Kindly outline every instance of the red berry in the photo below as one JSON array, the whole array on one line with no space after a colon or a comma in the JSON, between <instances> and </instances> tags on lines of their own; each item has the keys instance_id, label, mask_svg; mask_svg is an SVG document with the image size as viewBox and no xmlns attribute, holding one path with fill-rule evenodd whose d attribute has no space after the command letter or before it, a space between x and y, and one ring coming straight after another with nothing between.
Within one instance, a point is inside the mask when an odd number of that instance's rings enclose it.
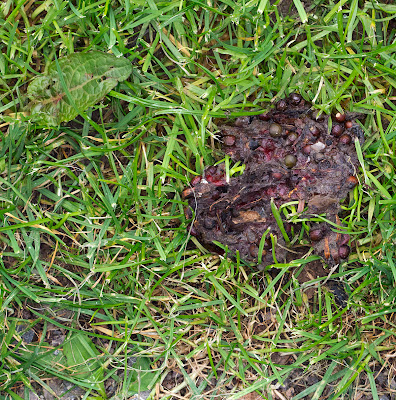
<instances>
[{"instance_id":1,"label":"red berry","mask_svg":"<svg viewBox=\"0 0 396 400\"><path fill-rule=\"evenodd\" d=\"M346 121L345 123L345 127L348 129L352 128L353 124L353 122L351 121Z\"/></svg>"},{"instance_id":2,"label":"red berry","mask_svg":"<svg viewBox=\"0 0 396 400\"><path fill-rule=\"evenodd\" d=\"M338 124L337 124L333 126L332 129L331 133L335 136L337 137L341 136L344 130L343 126Z\"/></svg>"},{"instance_id":3,"label":"red berry","mask_svg":"<svg viewBox=\"0 0 396 400\"><path fill-rule=\"evenodd\" d=\"M311 134L315 137L318 137L320 135L320 131L316 126L312 126L310 129Z\"/></svg>"},{"instance_id":4,"label":"red berry","mask_svg":"<svg viewBox=\"0 0 396 400\"><path fill-rule=\"evenodd\" d=\"M287 102L283 99L281 100L277 103L276 107L278 111L284 111L287 107Z\"/></svg>"},{"instance_id":5,"label":"red berry","mask_svg":"<svg viewBox=\"0 0 396 400\"><path fill-rule=\"evenodd\" d=\"M358 180L355 176L349 176L346 181L347 184L351 189L358 185L359 181Z\"/></svg>"},{"instance_id":6,"label":"red berry","mask_svg":"<svg viewBox=\"0 0 396 400\"><path fill-rule=\"evenodd\" d=\"M312 241L318 241L322 239L323 237L323 231L320 229L314 229L309 232L309 236Z\"/></svg>"},{"instance_id":7,"label":"red berry","mask_svg":"<svg viewBox=\"0 0 396 400\"><path fill-rule=\"evenodd\" d=\"M296 93L292 93L290 96L290 101L293 105L297 105L301 102L302 96Z\"/></svg>"},{"instance_id":8,"label":"red berry","mask_svg":"<svg viewBox=\"0 0 396 400\"><path fill-rule=\"evenodd\" d=\"M339 139L339 143L343 145L349 145L351 142L351 137L349 135L345 134L343 134Z\"/></svg>"},{"instance_id":9,"label":"red berry","mask_svg":"<svg viewBox=\"0 0 396 400\"><path fill-rule=\"evenodd\" d=\"M339 122L344 122L346 118L346 114L338 112L335 116L336 121Z\"/></svg>"},{"instance_id":10,"label":"red berry","mask_svg":"<svg viewBox=\"0 0 396 400\"><path fill-rule=\"evenodd\" d=\"M348 258L348 257L350 253L350 247L346 245L343 245L339 247L338 252L340 258L344 259Z\"/></svg>"}]
</instances>

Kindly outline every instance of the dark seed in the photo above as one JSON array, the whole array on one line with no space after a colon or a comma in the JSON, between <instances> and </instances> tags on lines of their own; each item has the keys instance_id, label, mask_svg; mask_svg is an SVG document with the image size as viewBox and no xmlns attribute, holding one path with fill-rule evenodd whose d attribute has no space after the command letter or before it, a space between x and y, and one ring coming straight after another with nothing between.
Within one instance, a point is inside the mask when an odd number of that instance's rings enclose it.
<instances>
[{"instance_id":1,"label":"dark seed","mask_svg":"<svg viewBox=\"0 0 396 400\"><path fill-rule=\"evenodd\" d=\"M320 131L316 126L312 126L310 129L311 134L315 137L318 137L320 135Z\"/></svg>"},{"instance_id":2,"label":"dark seed","mask_svg":"<svg viewBox=\"0 0 396 400\"><path fill-rule=\"evenodd\" d=\"M344 129L342 125L337 124L333 126L332 129L331 133L335 136L337 137L341 136L342 132L343 134Z\"/></svg>"},{"instance_id":3,"label":"dark seed","mask_svg":"<svg viewBox=\"0 0 396 400\"><path fill-rule=\"evenodd\" d=\"M300 95L296 93L292 93L290 96L290 100L293 105L297 105L301 102L301 98L302 99Z\"/></svg>"},{"instance_id":4,"label":"dark seed","mask_svg":"<svg viewBox=\"0 0 396 400\"><path fill-rule=\"evenodd\" d=\"M270 117L268 113L262 113L264 114L260 114L258 117L260 120L265 121L269 121L270 119Z\"/></svg>"},{"instance_id":5,"label":"dark seed","mask_svg":"<svg viewBox=\"0 0 396 400\"><path fill-rule=\"evenodd\" d=\"M351 121L347 121L345 122L345 126L347 129L351 129L353 125L353 122Z\"/></svg>"},{"instance_id":6,"label":"dark seed","mask_svg":"<svg viewBox=\"0 0 396 400\"><path fill-rule=\"evenodd\" d=\"M337 114L336 112L335 118L337 122L344 122L346 118L346 114L338 112Z\"/></svg>"},{"instance_id":7,"label":"dark seed","mask_svg":"<svg viewBox=\"0 0 396 400\"><path fill-rule=\"evenodd\" d=\"M249 147L251 150L255 150L261 145L258 143L259 142L253 139L252 138L249 142Z\"/></svg>"},{"instance_id":8,"label":"dark seed","mask_svg":"<svg viewBox=\"0 0 396 400\"><path fill-rule=\"evenodd\" d=\"M325 142L327 146L328 146L332 145L333 141L330 139L326 139L326 142Z\"/></svg>"},{"instance_id":9,"label":"dark seed","mask_svg":"<svg viewBox=\"0 0 396 400\"><path fill-rule=\"evenodd\" d=\"M348 257L350 253L350 247L346 245L343 245L339 247L338 252L340 258L344 259L348 258Z\"/></svg>"},{"instance_id":10,"label":"dark seed","mask_svg":"<svg viewBox=\"0 0 396 400\"><path fill-rule=\"evenodd\" d=\"M234 145L236 140L235 136L231 135L227 136L225 136L224 139L224 144L227 146L232 146Z\"/></svg>"},{"instance_id":11,"label":"dark seed","mask_svg":"<svg viewBox=\"0 0 396 400\"><path fill-rule=\"evenodd\" d=\"M284 160L284 162L287 168L292 168L296 165L297 161L297 158L293 155L287 155Z\"/></svg>"},{"instance_id":12,"label":"dark seed","mask_svg":"<svg viewBox=\"0 0 396 400\"><path fill-rule=\"evenodd\" d=\"M355 176L349 176L346 181L347 184L351 189L358 185L359 181L358 180Z\"/></svg>"},{"instance_id":13,"label":"dark seed","mask_svg":"<svg viewBox=\"0 0 396 400\"><path fill-rule=\"evenodd\" d=\"M271 124L269 128L269 132L270 136L276 138L276 137L280 137L282 133L282 129L281 125L274 123L272 124Z\"/></svg>"},{"instance_id":14,"label":"dark seed","mask_svg":"<svg viewBox=\"0 0 396 400\"><path fill-rule=\"evenodd\" d=\"M280 180L282 178L283 174L279 172L273 172L272 175L273 178L277 180Z\"/></svg>"},{"instance_id":15,"label":"dark seed","mask_svg":"<svg viewBox=\"0 0 396 400\"><path fill-rule=\"evenodd\" d=\"M213 219L207 217L207 218L204 219L203 224L205 228L210 230L214 228L216 225L216 221Z\"/></svg>"},{"instance_id":16,"label":"dark seed","mask_svg":"<svg viewBox=\"0 0 396 400\"><path fill-rule=\"evenodd\" d=\"M284 111L287 107L287 102L283 99L278 102L276 107L278 111Z\"/></svg>"},{"instance_id":17,"label":"dark seed","mask_svg":"<svg viewBox=\"0 0 396 400\"><path fill-rule=\"evenodd\" d=\"M314 229L309 232L309 236L312 242L313 241L318 241L322 239L323 237L323 231L320 229Z\"/></svg>"},{"instance_id":18,"label":"dark seed","mask_svg":"<svg viewBox=\"0 0 396 400\"><path fill-rule=\"evenodd\" d=\"M339 139L339 143L343 145L349 145L351 142L351 137L349 135L345 134L343 134Z\"/></svg>"},{"instance_id":19,"label":"dark seed","mask_svg":"<svg viewBox=\"0 0 396 400\"><path fill-rule=\"evenodd\" d=\"M310 154L311 150L311 146L310 145L306 145L302 148L302 152L307 155Z\"/></svg>"}]
</instances>

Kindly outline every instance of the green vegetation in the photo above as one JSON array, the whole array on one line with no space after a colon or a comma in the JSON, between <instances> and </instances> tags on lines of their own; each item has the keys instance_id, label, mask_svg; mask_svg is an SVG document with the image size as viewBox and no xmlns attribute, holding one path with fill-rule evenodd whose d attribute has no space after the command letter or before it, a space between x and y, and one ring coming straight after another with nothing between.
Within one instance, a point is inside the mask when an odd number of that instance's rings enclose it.
<instances>
[{"instance_id":1,"label":"green vegetation","mask_svg":"<svg viewBox=\"0 0 396 400\"><path fill-rule=\"evenodd\" d=\"M366 2L358 0L324 1L211 0L206 1L108 0L45 1L5 0L0 5L0 389L6 398L29 399L29 392L41 393L44 389L56 397L51 381L56 377L82 388L89 398L130 398L135 393L149 388L151 399L206 398L237 399L253 391L265 398L319 399L323 395L349 400L362 391L378 400L394 374L396 292L395 227L396 47L396 8L392 1ZM325 113L341 109L365 114L365 145L357 148L360 158L359 185L344 202L342 218L355 244L350 258L328 277L343 282L349 297L347 308L340 308L323 284L326 278L312 279L300 285L297 278L310 258L260 271L240 261L210 253L189 233L181 192L204 167L223 159L216 130L221 119L261 113L277 100L295 90ZM128 58L133 68L129 78L118 83L101 102L81 112L79 118L52 128L25 120L22 113L28 103L27 86L53 64L59 73L63 56L94 50ZM293 391L286 395L282 385L294 376ZM391 377L382 386L377 379L380 369ZM241 172L243 165L229 165L231 175ZM315 287L315 296L309 299L306 291ZM59 77L63 90L66 82Z\"/></svg>"}]
</instances>

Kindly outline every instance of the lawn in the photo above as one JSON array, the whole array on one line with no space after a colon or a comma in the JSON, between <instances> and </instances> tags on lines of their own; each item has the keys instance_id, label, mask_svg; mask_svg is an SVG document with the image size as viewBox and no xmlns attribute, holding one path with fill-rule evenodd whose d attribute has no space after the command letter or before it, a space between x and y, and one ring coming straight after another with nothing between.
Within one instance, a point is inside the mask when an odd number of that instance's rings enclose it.
<instances>
[{"instance_id":1,"label":"lawn","mask_svg":"<svg viewBox=\"0 0 396 400\"><path fill-rule=\"evenodd\" d=\"M390 400L396 397L395 359L396 343L395 187L396 87L396 7L393 1L207 0L162 1L126 0L4 0L0 5L0 396L9 399L168 399L361 399ZM226 252L218 254L191 234L191 222L182 193L207 166L226 161L231 175L243 174L244 164L232 162L222 151L218 126L242 116L262 114L291 93L297 93L323 113L358 112L366 140L356 149L359 159L358 184L343 202L340 218L350 236L351 255L335 269L323 264L326 276L309 276L301 280L309 253L288 264L275 264L262 270ZM87 107L74 104L68 120L40 120L29 114L28 86L37 77L52 72L63 89L68 85L66 69L75 70L79 63L69 55L97 51L112 54L111 60L127 60L128 75L118 80ZM340 305L327 282L335 282L347 296L345 307Z\"/></svg>"}]
</instances>

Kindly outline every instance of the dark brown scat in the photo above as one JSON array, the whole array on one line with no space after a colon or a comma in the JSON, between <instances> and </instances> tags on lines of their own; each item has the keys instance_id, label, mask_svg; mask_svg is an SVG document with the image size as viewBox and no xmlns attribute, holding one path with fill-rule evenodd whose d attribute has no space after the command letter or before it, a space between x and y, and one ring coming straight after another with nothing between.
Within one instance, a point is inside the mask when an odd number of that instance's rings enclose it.
<instances>
[{"instance_id":1,"label":"dark brown scat","mask_svg":"<svg viewBox=\"0 0 396 400\"><path fill-rule=\"evenodd\" d=\"M356 138L362 143L363 132L356 123L344 133L351 137L350 142L341 136L349 120L359 117L347 115L345 121L338 121L332 126L340 126L340 137L328 134L328 116L324 114L318 119L310 112L310 106L293 95L287 99L281 100L274 109L252 119L239 119L234 126L219 126L224 142L224 151L235 161L242 161L246 167L243 175L231 177L225 185L224 168L207 168L204 174L205 178L194 187L194 196L189 198L190 190L185 193L190 205L196 212L196 229L200 242L209 247L214 242L219 242L228 247L230 254L238 252L243 260L257 263L257 253L262 236L268 230L264 247L267 252L262 258L262 267L273 263L270 235L277 237L277 245L274 249L276 260L283 262L294 254L295 248L289 248L275 219L271 205L271 198L278 209L283 204L294 201L307 206L306 210L309 214L320 215L334 224L320 224L321 234L312 239L300 234L303 227L299 224L289 225L289 221L283 221L283 225L288 227L288 236L302 237L302 243L295 241L295 245L299 246L303 243L311 243L314 253L321 257L329 264L335 265L345 259L347 240L334 233L334 225L338 224L337 217L339 204L358 183L355 174L359 166L354 143ZM312 147L319 141L326 146L318 151L318 146ZM238 139L231 145L230 136ZM287 132L291 135L294 140L287 137ZM273 131L270 136L270 125ZM284 218L282 211L279 215Z\"/></svg>"}]
</instances>

